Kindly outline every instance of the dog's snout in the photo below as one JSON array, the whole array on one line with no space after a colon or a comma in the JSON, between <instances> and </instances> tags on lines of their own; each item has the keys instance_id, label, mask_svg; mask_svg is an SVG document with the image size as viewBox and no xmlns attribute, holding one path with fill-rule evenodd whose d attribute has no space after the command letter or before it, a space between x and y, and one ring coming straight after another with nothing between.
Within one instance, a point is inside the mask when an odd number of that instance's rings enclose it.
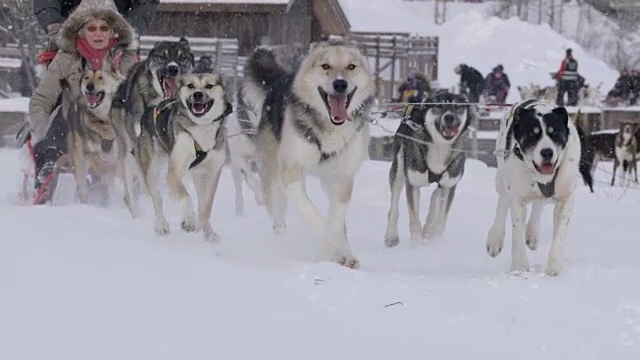
<instances>
[{"instance_id":1,"label":"dog's snout","mask_svg":"<svg viewBox=\"0 0 640 360\"><path fill-rule=\"evenodd\" d=\"M443 116L443 120L445 124L453 124L455 121L455 117L451 114L446 114Z\"/></svg>"},{"instance_id":2,"label":"dog's snout","mask_svg":"<svg viewBox=\"0 0 640 360\"><path fill-rule=\"evenodd\" d=\"M194 101L200 101L204 100L205 95L204 92L200 91L195 91L197 92L194 92L192 96L193 96Z\"/></svg>"},{"instance_id":3,"label":"dog's snout","mask_svg":"<svg viewBox=\"0 0 640 360\"><path fill-rule=\"evenodd\" d=\"M348 83L346 80L342 79L337 79L333 81L333 88L335 92L340 93L344 93L346 92L348 87Z\"/></svg>"},{"instance_id":4,"label":"dog's snout","mask_svg":"<svg viewBox=\"0 0 640 360\"><path fill-rule=\"evenodd\" d=\"M96 89L95 88L94 84L90 82L86 85L86 89L88 92L92 92Z\"/></svg>"},{"instance_id":5,"label":"dog's snout","mask_svg":"<svg viewBox=\"0 0 640 360\"><path fill-rule=\"evenodd\" d=\"M542 156L543 161L549 161L553 158L554 152L551 148L545 148L540 151L541 158Z\"/></svg>"},{"instance_id":6,"label":"dog's snout","mask_svg":"<svg viewBox=\"0 0 640 360\"><path fill-rule=\"evenodd\" d=\"M169 76L174 77L178 76L180 72L180 68L176 65L175 64L171 64L167 66L167 73Z\"/></svg>"}]
</instances>

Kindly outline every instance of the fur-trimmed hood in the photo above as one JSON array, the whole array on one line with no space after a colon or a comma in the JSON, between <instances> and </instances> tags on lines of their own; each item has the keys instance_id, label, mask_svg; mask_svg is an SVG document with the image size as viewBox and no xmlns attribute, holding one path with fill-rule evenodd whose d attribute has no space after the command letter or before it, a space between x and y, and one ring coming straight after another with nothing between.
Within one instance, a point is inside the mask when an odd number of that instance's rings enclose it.
<instances>
[{"instance_id":1,"label":"fur-trimmed hood","mask_svg":"<svg viewBox=\"0 0 640 360\"><path fill-rule=\"evenodd\" d=\"M77 8L62 25L58 35L58 46L62 51L70 53L77 53L76 44L76 37L79 31L90 18L95 18L102 19L111 25L119 41L118 47L133 50L137 49L137 37L133 28L118 11L112 0L83 0Z\"/></svg>"}]
</instances>

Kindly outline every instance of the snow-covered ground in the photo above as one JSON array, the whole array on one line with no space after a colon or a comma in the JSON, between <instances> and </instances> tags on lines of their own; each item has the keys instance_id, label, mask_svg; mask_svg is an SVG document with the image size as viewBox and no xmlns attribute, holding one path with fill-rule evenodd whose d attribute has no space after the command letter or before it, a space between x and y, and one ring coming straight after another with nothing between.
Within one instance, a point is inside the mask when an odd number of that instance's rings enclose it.
<instances>
[{"instance_id":1,"label":"snow-covered ground","mask_svg":"<svg viewBox=\"0 0 640 360\"><path fill-rule=\"evenodd\" d=\"M391 250L382 245L389 197L387 178L390 163L367 161L358 175L347 223L353 251L361 259L361 270L349 270L334 264L313 262L317 245L294 210L289 212L290 233L281 240L274 239L265 209L257 206L246 189L246 216L237 218L234 213L233 185L229 170L225 169L214 205L212 220L223 241L215 246L178 229L178 206L168 198L165 204L173 233L160 239L153 232L151 207L146 203L147 218L132 221L124 207L98 208L90 206L34 207L13 205L13 196L20 182L16 150L0 150L0 166L6 173L0 177L0 335L0 358L13 360L74 359L392 359L601 359L632 360L640 354L640 246L637 221L640 210L640 189L611 188L598 182L596 194L590 194L580 183L573 216L565 244L565 271L555 279L542 275L551 236L551 208L545 211L540 250L529 255L533 270L525 276L509 275L510 231L503 254L494 260L485 253L485 236L492 219L496 198L493 185L495 171L476 161L469 161L454 203L445 235L420 249L409 246L406 210L403 199L400 224L401 245ZM317 181L311 180L308 188L314 200L325 206ZM427 209L428 191L424 191L421 209ZM600 181L609 181L608 173L598 172Z\"/></svg>"},{"instance_id":2,"label":"snow-covered ground","mask_svg":"<svg viewBox=\"0 0 640 360\"><path fill-rule=\"evenodd\" d=\"M489 8L491 4L450 3L447 8L447 21L441 25L435 25L433 12L434 6L432 2L410 2L399 0L340 0L353 31L390 32L405 32L426 36L439 36L438 81L441 86L447 88L454 86L459 82L459 76L452 71L457 64L465 63L476 68L485 76L498 64L502 64L511 81L512 86L507 101L512 103L521 99L516 87L532 84L543 86L552 86L556 84L549 74L558 70L567 48L572 48L574 56L579 61L579 72L585 77L588 84L595 86L601 84L600 93L604 96L613 85L619 74L602 61L583 50L580 45L564 37L545 24L538 25L522 21L516 16L505 20L490 16ZM371 19L386 19L383 21L371 21Z\"/></svg>"}]
</instances>

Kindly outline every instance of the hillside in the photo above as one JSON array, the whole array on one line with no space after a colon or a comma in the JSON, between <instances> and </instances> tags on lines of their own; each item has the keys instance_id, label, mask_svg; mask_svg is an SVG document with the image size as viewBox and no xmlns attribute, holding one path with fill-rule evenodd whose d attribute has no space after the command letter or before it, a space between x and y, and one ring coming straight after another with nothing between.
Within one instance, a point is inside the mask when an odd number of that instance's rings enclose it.
<instances>
[{"instance_id":1,"label":"hillside","mask_svg":"<svg viewBox=\"0 0 640 360\"><path fill-rule=\"evenodd\" d=\"M505 19L489 16L492 12L492 4L476 4L452 3L448 8L449 21L437 26L433 21L433 4L429 2L407 2L399 0L341 0L354 31L395 32L407 32L420 35L440 36L440 44L438 77L441 87L453 87L460 79L452 70L458 63L466 63L475 67L486 76L496 64L502 64L512 83L512 89L507 100L511 102L521 99L515 87L533 83L542 86L555 85L549 74L557 70L567 48L572 48L575 56L580 64L580 73L594 86L601 84L601 94L605 93L615 83L618 73L605 63L584 50L579 44L561 35L546 24L539 25L522 21L516 17ZM373 22L373 18L383 18L387 21Z\"/></svg>"}]
</instances>

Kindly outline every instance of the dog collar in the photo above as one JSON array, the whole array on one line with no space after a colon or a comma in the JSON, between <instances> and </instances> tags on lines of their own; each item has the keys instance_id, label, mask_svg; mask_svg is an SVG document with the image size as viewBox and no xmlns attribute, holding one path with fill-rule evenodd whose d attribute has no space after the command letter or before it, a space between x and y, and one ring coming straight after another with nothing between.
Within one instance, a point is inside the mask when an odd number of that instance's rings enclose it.
<instances>
[{"instance_id":1,"label":"dog collar","mask_svg":"<svg viewBox=\"0 0 640 360\"><path fill-rule=\"evenodd\" d=\"M543 196L547 197L545 198L550 198L554 196L555 192L555 181L558 173L557 169L551 181L547 183L543 184L541 183L537 183L539 189Z\"/></svg>"},{"instance_id":2,"label":"dog collar","mask_svg":"<svg viewBox=\"0 0 640 360\"><path fill-rule=\"evenodd\" d=\"M194 138L194 147L196 158L190 165L189 170L201 163L206 157L208 153L202 149ZM231 103L227 102L225 104L225 109L221 115L212 122L219 121L223 119L227 116L232 113L233 109ZM219 130L216 134L216 138L218 136Z\"/></svg>"}]
</instances>

